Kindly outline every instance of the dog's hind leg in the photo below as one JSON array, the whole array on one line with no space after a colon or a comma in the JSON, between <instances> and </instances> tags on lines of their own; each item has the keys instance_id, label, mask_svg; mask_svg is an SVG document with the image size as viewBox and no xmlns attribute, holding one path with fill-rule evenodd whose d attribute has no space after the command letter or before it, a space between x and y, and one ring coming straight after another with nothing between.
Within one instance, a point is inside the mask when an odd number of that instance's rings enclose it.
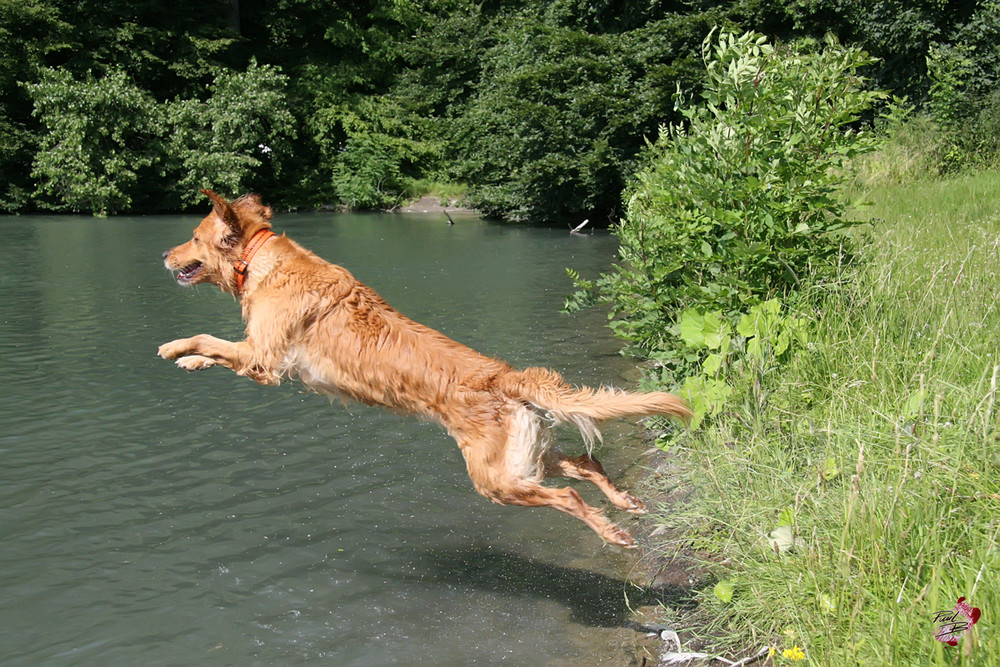
<instances>
[{"instance_id":1,"label":"dog's hind leg","mask_svg":"<svg viewBox=\"0 0 1000 667\"><path fill-rule=\"evenodd\" d=\"M598 487L616 507L638 514L646 513L645 505L637 498L631 494L615 486L607 476L600 462L592 456L587 454L575 457L569 457L557 451L548 451L544 459L544 472L546 477L566 477L589 481Z\"/></svg>"},{"instance_id":2,"label":"dog's hind leg","mask_svg":"<svg viewBox=\"0 0 1000 667\"><path fill-rule=\"evenodd\" d=\"M607 542L628 548L635 548L635 542L631 535L606 518L600 510L587 504L576 490L570 487L560 488L551 488L533 484L517 483L510 479L508 483L485 487L478 487L479 492L498 504L513 505L532 507L550 507L579 518Z\"/></svg>"},{"instance_id":3,"label":"dog's hind leg","mask_svg":"<svg viewBox=\"0 0 1000 667\"><path fill-rule=\"evenodd\" d=\"M538 452L538 465L544 453L544 443L527 441L531 437L543 437L544 431L524 413L535 414L524 408L507 414L503 420L505 429L494 423L474 429L465 429L456 437L467 464L469 475L478 493L499 504L535 507L551 507L576 517L583 521L607 542L630 548L636 546L633 537L607 519L600 510L586 504L578 492L570 487L560 489L545 487L539 483L545 471L539 466L534 471L531 464L533 452Z\"/></svg>"},{"instance_id":4,"label":"dog's hind leg","mask_svg":"<svg viewBox=\"0 0 1000 667\"><path fill-rule=\"evenodd\" d=\"M600 510L587 504L576 490L570 487L559 489L532 485L509 489L497 502L527 506L544 506L551 507L579 518L594 530L601 538L610 543L629 548L635 548L635 541L631 535L606 518Z\"/></svg>"}]
</instances>

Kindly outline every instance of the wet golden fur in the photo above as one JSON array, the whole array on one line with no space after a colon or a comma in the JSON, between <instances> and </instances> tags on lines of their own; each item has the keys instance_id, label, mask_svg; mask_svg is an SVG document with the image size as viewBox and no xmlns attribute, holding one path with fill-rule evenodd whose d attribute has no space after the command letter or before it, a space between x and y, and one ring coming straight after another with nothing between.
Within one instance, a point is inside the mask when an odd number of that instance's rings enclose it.
<instances>
[{"instance_id":1,"label":"wet golden fur","mask_svg":"<svg viewBox=\"0 0 1000 667\"><path fill-rule=\"evenodd\" d=\"M561 476L588 480L598 486L616 507L637 513L645 511L641 501L610 483L599 462L589 454L570 458L549 447L548 431L554 423L565 422L577 426L589 446L601 436L594 422L620 416L658 414L687 418L690 413L681 399L666 393L629 393L608 389L573 389L555 372L539 367L517 371L504 362L485 356L403 316L342 267L328 263L283 235L270 238L252 259L242 291L238 292L233 265L256 230L270 228L271 210L254 194L229 202L206 190L214 209L195 229L191 240L163 254L166 267L177 272L180 284L212 283L240 299L247 338L234 343L203 334L166 343L159 348L159 355L190 371L221 365L262 384L275 384L287 377L296 377L312 390L426 417L440 422L457 441L476 491L497 503L531 506L549 506L580 518L608 542L632 547L633 538L583 501L576 489L543 487L543 477Z\"/></svg>"}]
</instances>

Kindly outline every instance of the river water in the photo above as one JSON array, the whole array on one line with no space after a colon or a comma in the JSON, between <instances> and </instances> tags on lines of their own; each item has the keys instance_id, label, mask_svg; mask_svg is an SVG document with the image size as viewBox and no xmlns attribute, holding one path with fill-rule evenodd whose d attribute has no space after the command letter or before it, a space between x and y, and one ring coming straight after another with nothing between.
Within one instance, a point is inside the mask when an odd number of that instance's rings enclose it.
<instances>
[{"instance_id":1,"label":"river water","mask_svg":"<svg viewBox=\"0 0 1000 667\"><path fill-rule=\"evenodd\" d=\"M189 375L154 355L160 342L204 332L236 340L242 333L238 304L213 287L180 288L161 265L160 252L187 239L197 216L125 218L37 217L0 219L0 663L133 665L326 664L342 665L601 664L602 648L592 631L621 624L627 614L625 559L578 521L550 509L499 508L474 493L454 442L436 425L303 392L297 384L266 388L219 368ZM504 227L457 215L454 227L435 215L309 215L278 215L275 227L370 284L401 312L483 352L520 365L548 365L578 384L622 383L628 370L598 311L569 316L557 312L570 286L565 266L593 276L612 262L616 242L605 234L571 236L564 230ZM603 455L613 479L634 465L641 447L626 425L613 428ZM559 440L567 450L579 450L577 435L561 430ZM601 503L592 489L578 487L592 502Z\"/></svg>"}]
</instances>

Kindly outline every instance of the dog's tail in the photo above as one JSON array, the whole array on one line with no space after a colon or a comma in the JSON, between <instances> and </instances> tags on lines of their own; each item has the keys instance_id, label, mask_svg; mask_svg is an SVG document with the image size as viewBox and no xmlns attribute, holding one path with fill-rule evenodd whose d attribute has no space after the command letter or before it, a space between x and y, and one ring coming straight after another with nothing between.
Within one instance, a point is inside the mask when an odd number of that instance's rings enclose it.
<instances>
[{"instance_id":1,"label":"dog's tail","mask_svg":"<svg viewBox=\"0 0 1000 667\"><path fill-rule=\"evenodd\" d=\"M559 374L544 368L528 368L519 372L513 371L501 377L499 383L501 390L512 398L524 400L545 411L557 422L574 424L580 431L589 449L602 438L595 422L614 418L631 416L662 415L687 421L693 415L684 400L672 394L663 392L635 393L606 388L592 389L587 387L575 388L567 384Z\"/></svg>"}]
</instances>

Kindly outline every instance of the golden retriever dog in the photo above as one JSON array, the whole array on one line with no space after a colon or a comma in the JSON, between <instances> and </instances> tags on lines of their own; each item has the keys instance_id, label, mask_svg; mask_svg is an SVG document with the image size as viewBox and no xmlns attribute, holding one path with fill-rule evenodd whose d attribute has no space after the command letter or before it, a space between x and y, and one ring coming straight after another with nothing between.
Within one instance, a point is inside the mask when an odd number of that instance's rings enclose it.
<instances>
[{"instance_id":1,"label":"golden retriever dog","mask_svg":"<svg viewBox=\"0 0 1000 667\"><path fill-rule=\"evenodd\" d=\"M440 422L459 445L475 490L497 504L552 507L581 519L609 543L633 548L633 537L606 518L601 511L585 503L575 488L552 488L541 484L545 477L567 477L586 480L597 486L616 507L635 513L646 511L641 501L611 483L599 462L589 453L600 434L595 422L616 417L660 414L687 420L691 412L680 398L667 393L629 393L612 389L572 388L555 372L540 367L516 370L503 361L487 357L397 312L345 269L327 262L288 238L271 232L272 210L256 195L245 195L231 202L208 190L201 191L211 199L213 211L198 224L190 240L162 254L180 285L212 283L240 300L247 338L234 343L205 334L171 341L159 347L158 354L190 372L220 365L262 384L278 384L284 377L296 378L316 392L409 413ZM586 442L588 454L570 457L550 447L550 428L560 422L577 426Z\"/></svg>"}]
</instances>

